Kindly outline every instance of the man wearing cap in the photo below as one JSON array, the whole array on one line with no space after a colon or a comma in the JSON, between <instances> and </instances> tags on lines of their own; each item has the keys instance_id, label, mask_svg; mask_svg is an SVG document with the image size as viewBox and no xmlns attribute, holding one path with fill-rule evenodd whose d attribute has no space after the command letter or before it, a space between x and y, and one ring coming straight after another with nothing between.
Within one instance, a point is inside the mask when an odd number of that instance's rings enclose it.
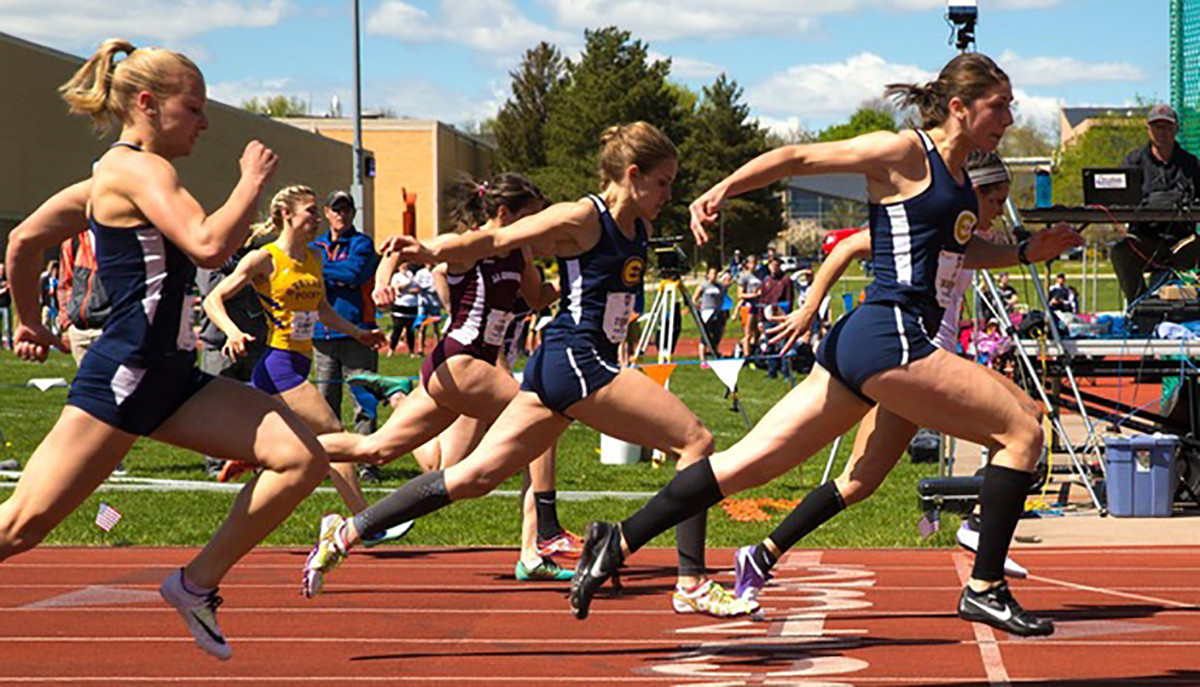
<instances>
[{"instance_id":1,"label":"man wearing cap","mask_svg":"<svg viewBox=\"0 0 1200 687\"><path fill-rule=\"evenodd\" d=\"M339 190L329 194L326 199L324 213L331 230L326 234L319 235L310 246L322 256L326 296L333 309L345 319L364 329L376 329L374 305L370 295L378 258L371 238L356 229L353 223L356 213L354 200L347 192ZM358 374L376 372L378 368L377 352L345 334L329 329L318 321L313 332L313 373L315 384L337 416L341 417L342 381ZM355 408L354 431L367 435L375 430L374 418L363 409L351 393Z\"/></svg>"},{"instance_id":2,"label":"man wearing cap","mask_svg":"<svg viewBox=\"0 0 1200 687\"><path fill-rule=\"evenodd\" d=\"M1178 117L1174 109L1163 103L1150 108L1148 119L1148 144L1126 155L1123 166L1140 168L1143 173L1142 204L1149 208L1172 209L1194 205L1200 186L1200 164L1195 156L1177 145ZM1195 239L1195 224L1183 222L1137 222L1130 224L1126 238L1113 247L1112 258L1115 273L1127 301L1131 303L1148 289L1142 275L1145 271L1165 268L1194 269L1200 259L1200 244Z\"/></svg>"}]
</instances>

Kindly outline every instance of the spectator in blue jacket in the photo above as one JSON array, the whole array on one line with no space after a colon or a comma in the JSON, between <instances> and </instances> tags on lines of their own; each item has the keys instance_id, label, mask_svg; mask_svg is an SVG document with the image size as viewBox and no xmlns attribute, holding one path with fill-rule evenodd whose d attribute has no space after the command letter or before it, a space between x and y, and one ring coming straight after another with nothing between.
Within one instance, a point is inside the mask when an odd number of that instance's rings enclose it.
<instances>
[{"instance_id":1,"label":"spectator in blue jacket","mask_svg":"<svg viewBox=\"0 0 1200 687\"><path fill-rule=\"evenodd\" d=\"M328 302L339 315L361 328L376 329L375 312L371 294L378 257L371 238L356 229L353 223L356 213L354 201L347 192L338 190L327 195L324 212L330 227L328 233L318 237L310 246L323 256L323 274ZM341 417L342 381L359 374L376 372L378 368L378 355L376 351L350 337L326 327L318 321L314 329L313 375L315 383L337 416ZM355 396L351 394L355 409L354 431L369 435L375 428L374 417L361 406Z\"/></svg>"}]
</instances>

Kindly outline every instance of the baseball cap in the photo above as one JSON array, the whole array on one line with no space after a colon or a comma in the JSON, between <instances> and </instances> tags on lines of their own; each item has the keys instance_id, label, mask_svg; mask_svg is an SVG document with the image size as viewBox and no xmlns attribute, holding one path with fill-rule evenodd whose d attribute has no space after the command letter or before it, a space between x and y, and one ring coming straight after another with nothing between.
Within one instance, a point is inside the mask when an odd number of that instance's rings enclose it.
<instances>
[{"instance_id":1,"label":"baseball cap","mask_svg":"<svg viewBox=\"0 0 1200 687\"><path fill-rule=\"evenodd\" d=\"M1174 124L1178 124L1178 116L1175 110L1167 104L1157 104L1150 108L1147 122L1152 123L1159 121L1168 121Z\"/></svg>"},{"instance_id":2,"label":"baseball cap","mask_svg":"<svg viewBox=\"0 0 1200 687\"><path fill-rule=\"evenodd\" d=\"M355 209L354 201L351 195L345 191L341 190L335 190L326 196L325 205L328 207L335 210L340 206L348 205L351 210Z\"/></svg>"}]
</instances>

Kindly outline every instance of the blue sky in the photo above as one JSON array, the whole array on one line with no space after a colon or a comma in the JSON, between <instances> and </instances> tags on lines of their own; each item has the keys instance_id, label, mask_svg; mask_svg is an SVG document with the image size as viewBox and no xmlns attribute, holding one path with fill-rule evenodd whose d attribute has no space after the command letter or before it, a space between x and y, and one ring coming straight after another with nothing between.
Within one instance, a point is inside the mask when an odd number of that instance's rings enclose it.
<instances>
[{"instance_id":1,"label":"blue sky","mask_svg":"<svg viewBox=\"0 0 1200 687\"><path fill-rule=\"evenodd\" d=\"M508 72L518 64L522 52L542 39L555 43L570 57L581 48L583 29L615 24L647 42L653 54L673 58L673 78L698 90L723 70L743 86L753 114L771 127L816 129L845 119L864 99L878 94L885 82L928 79L953 53L943 0L474 0L362 0L364 107L387 107L403 115L461 123L491 117L508 94ZM249 97L283 93L311 102L314 113L325 114L334 95L350 100L352 0L0 0L0 30L77 55L88 55L104 37L123 36L140 45L163 45L184 51L203 67L213 99L236 104ZM979 49L995 57L1011 75L1018 93L1019 114L1046 127L1056 127L1056 110L1064 105L1128 104L1138 98L1169 99L1168 0L980 0Z\"/></svg>"}]
</instances>

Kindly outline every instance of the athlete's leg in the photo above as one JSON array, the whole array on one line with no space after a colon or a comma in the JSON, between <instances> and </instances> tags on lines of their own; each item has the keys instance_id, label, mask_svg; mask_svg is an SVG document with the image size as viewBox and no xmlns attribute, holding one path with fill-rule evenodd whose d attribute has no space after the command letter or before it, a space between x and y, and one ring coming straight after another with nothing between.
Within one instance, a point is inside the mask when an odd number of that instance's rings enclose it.
<instances>
[{"instance_id":1,"label":"athlete's leg","mask_svg":"<svg viewBox=\"0 0 1200 687\"><path fill-rule=\"evenodd\" d=\"M108 476L128 451L137 437L116 429L73 406L66 406L55 424L28 460L12 494L0 507L0 561L32 548L42 541L63 519L77 508Z\"/></svg>"},{"instance_id":2,"label":"athlete's leg","mask_svg":"<svg viewBox=\"0 0 1200 687\"><path fill-rule=\"evenodd\" d=\"M304 422L278 400L231 380L218 378L209 382L154 432L153 438L208 455L219 455L261 464L267 469L246 484L239 494L227 518L206 546L185 569L186 579L199 587L215 587L230 567L277 527L328 474L328 462L315 436Z\"/></svg>"},{"instance_id":3,"label":"athlete's leg","mask_svg":"<svg viewBox=\"0 0 1200 687\"><path fill-rule=\"evenodd\" d=\"M307 381L280 394L281 400L306 422L315 434L320 435L339 432L343 427L317 388ZM331 465L329 477L350 512L356 515L368 506L359 482L356 467L353 463L340 462Z\"/></svg>"},{"instance_id":4,"label":"athlete's leg","mask_svg":"<svg viewBox=\"0 0 1200 687\"><path fill-rule=\"evenodd\" d=\"M342 432L321 435L320 440L332 462L364 462L379 465L395 459L436 437L454 422L459 413L436 403L423 386L416 389L401 403L396 407L384 425L370 435Z\"/></svg>"},{"instance_id":5,"label":"athlete's leg","mask_svg":"<svg viewBox=\"0 0 1200 687\"><path fill-rule=\"evenodd\" d=\"M438 462L434 469L445 469L454 464L459 462L477 447L490 426L490 422L466 415L461 415L439 437L440 449Z\"/></svg>"}]
</instances>

